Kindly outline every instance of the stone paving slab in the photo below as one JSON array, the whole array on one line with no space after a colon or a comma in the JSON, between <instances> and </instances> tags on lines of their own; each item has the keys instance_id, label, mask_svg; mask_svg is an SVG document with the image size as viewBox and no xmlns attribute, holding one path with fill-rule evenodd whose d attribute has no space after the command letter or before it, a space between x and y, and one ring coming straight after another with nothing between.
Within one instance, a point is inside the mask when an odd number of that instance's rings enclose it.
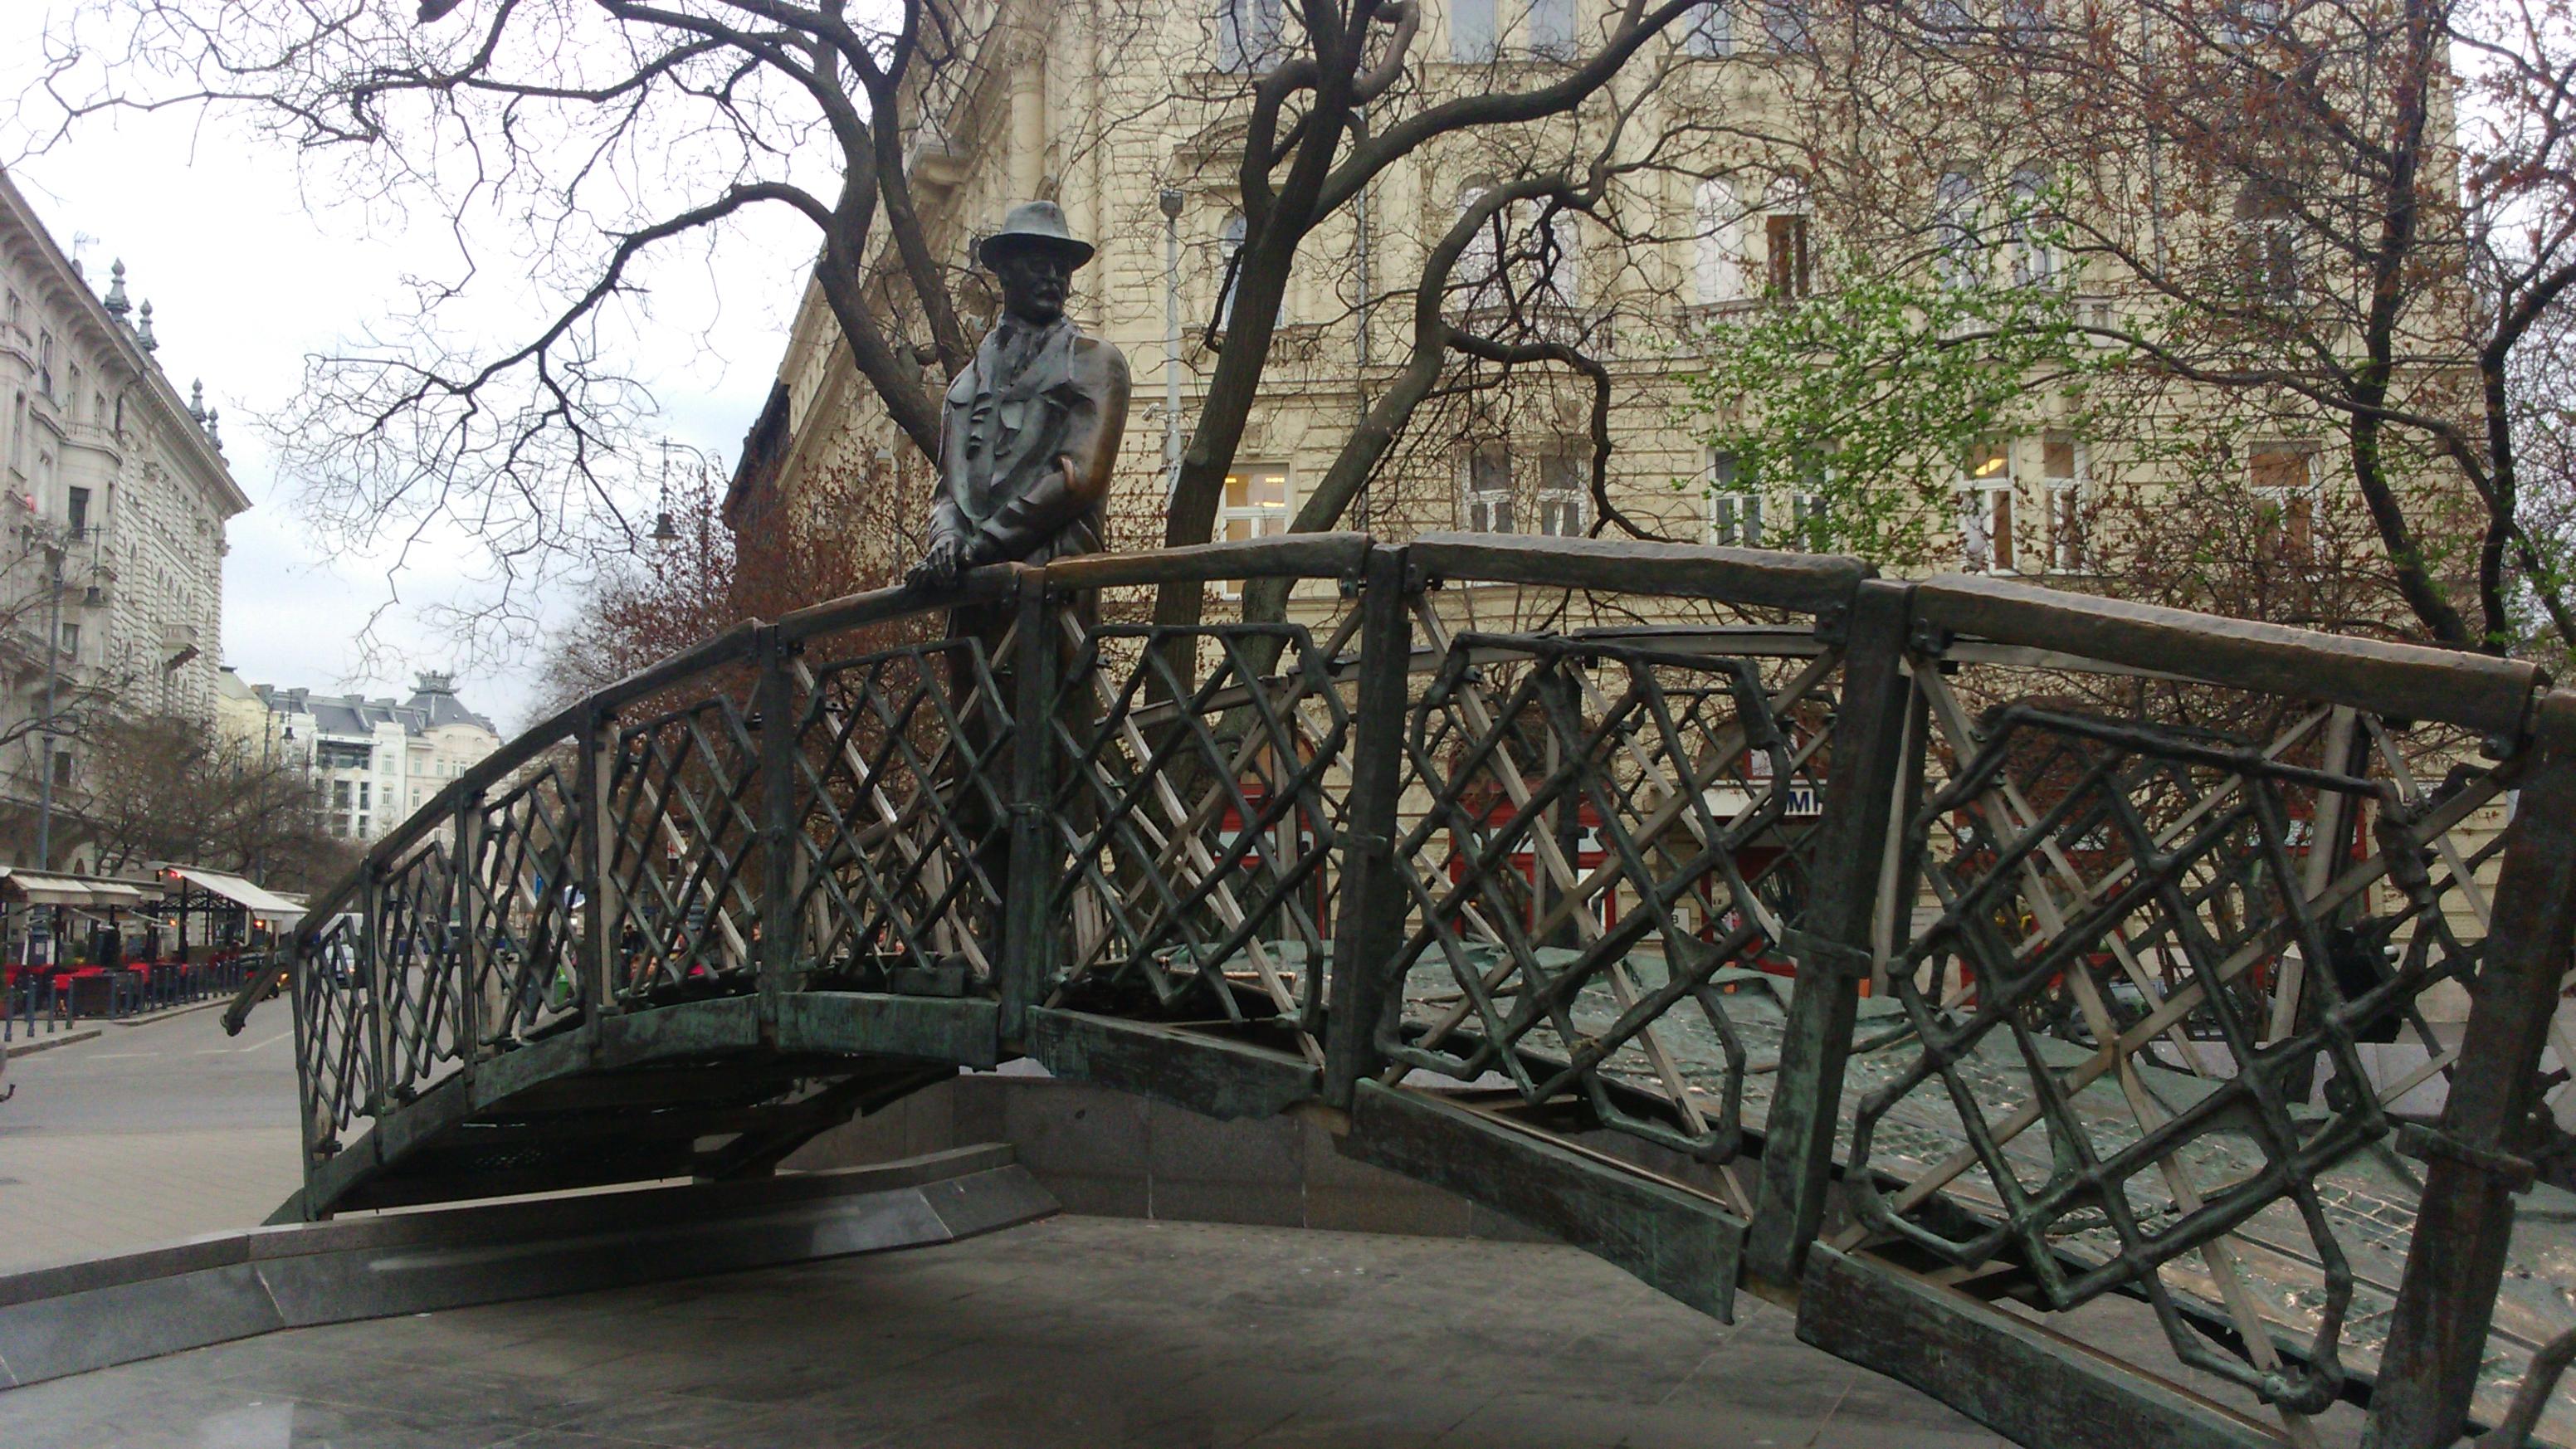
<instances>
[{"instance_id":1,"label":"stone paving slab","mask_svg":"<svg viewBox=\"0 0 2576 1449\"><path fill-rule=\"evenodd\" d=\"M0 1439L14 1449L198 1449L209 1444L630 1449L646 1444L688 1449L1038 1449L1123 1445L1176 1449L1544 1449L1810 1446L1814 1449L1990 1449L2003 1441L1917 1392L1799 1345L1783 1310L1746 1298L1731 1328L1686 1309L1587 1254L1565 1247L1063 1216L975 1239L914 1251L281 1333L0 1393Z\"/></svg>"}]
</instances>

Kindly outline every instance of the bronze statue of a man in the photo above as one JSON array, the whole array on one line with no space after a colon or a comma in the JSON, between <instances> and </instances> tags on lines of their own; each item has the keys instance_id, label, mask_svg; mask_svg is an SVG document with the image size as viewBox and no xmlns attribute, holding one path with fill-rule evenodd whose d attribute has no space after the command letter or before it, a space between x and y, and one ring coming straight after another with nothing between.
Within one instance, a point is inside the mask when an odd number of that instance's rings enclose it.
<instances>
[{"instance_id":1,"label":"bronze statue of a man","mask_svg":"<svg viewBox=\"0 0 2576 1449\"><path fill-rule=\"evenodd\" d=\"M1130 398L1128 365L1115 345L1082 335L1063 312L1072 272L1092 259L1094 247L1071 236L1060 206L1040 200L1013 207L1000 230L982 241L978 258L999 278L1004 314L945 396L939 473L925 555L907 577L912 584L950 585L970 567L1013 560L1036 563L1100 548L1105 504Z\"/></svg>"}]
</instances>

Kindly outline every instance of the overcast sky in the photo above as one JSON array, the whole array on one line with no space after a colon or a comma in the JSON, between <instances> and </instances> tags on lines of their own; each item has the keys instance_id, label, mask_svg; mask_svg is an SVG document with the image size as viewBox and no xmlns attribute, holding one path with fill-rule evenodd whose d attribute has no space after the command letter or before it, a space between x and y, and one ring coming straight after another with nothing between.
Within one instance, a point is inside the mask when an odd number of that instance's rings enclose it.
<instances>
[{"instance_id":1,"label":"overcast sky","mask_svg":"<svg viewBox=\"0 0 2576 1449\"><path fill-rule=\"evenodd\" d=\"M222 656L252 682L408 694L410 670L454 667L461 651L412 612L417 606L472 602L471 549L459 540L420 550L389 583L386 557L324 557L295 516L291 486L279 483L251 418L293 397L307 353L330 349L401 306L404 275L452 272L457 254L440 216L422 212L407 226L304 203L291 158L253 148L227 123L174 115L98 125L10 170L61 246L82 258L94 288L104 290L111 261L125 261L132 300L153 302L160 361L184 396L195 378L221 413L228 460L253 509L230 522ZM812 239L793 225L732 246L717 266L672 266L656 279L653 327L635 336L628 366L659 398L662 431L730 463L773 378ZM467 701L512 732L527 721L535 661L522 659L467 670L459 685ZM66 0L0 0L0 88L16 93L48 13ZM365 675L355 638L371 611L397 593L402 601L377 629L396 654Z\"/></svg>"}]
</instances>

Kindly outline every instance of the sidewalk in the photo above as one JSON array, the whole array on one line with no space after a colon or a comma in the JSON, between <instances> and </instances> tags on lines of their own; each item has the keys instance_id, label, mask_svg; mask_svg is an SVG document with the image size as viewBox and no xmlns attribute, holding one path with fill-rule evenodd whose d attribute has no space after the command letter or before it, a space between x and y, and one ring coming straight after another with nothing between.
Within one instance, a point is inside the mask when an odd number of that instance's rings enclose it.
<instances>
[{"instance_id":1,"label":"sidewalk","mask_svg":"<svg viewBox=\"0 0 2576 1449\"><path fill-rule=\"evenodd\" d=\"M7 1076L17 1095L0 1106L0 1221L0 1270L145 1247L222 1229L257 1225L301 1182L294 1065L286 1015L272 1010L255 1015L241 1038L224 1037L217 1012L200 1003L139 1018L83 1024L84 1040L38 1035L39 1052L12 1058Z\"/></svg>"}]
</instances>

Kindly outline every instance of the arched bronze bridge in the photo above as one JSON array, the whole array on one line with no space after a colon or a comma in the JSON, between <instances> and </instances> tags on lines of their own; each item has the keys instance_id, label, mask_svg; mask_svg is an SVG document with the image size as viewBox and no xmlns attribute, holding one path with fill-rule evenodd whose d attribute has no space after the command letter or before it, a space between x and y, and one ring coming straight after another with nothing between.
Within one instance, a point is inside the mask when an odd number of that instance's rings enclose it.
<instances>
[{"instance_id":1,"label":"arched bronze bridge","mask_svg":"<svg viewBox=\"0 0 2576 1449\"><path fill-rule=\"evenodd\" d=\"M1225 1118L1313 1112L1348 1155L1442 1186L1579 1244L1712 1315L1746 1291L1791 1306L1806 1341L1905 1380L2031 1445L2304 1445L2338 1402L2364 1405L2374 1445L2414 1449L2482 1430L2576 1443L2576 1400L2551 1387L2576 1327L2576 1199L2536 1178L2532 1123L2576 1056L2558 1014L2576 921L2576 702L2527 664L2130 605L1983 576L1887 581L1849 558L1474 534L1393 544L1341 533L978 570L951 594L889 589L738 627L556 715L451 785L314 903L292 952L307 1178L287 1217L653 1178L763 1174L810 1136L937 1080L1016 1058ZM1292 578L1289 623L1153 624L1153 586ZM2249 1390L2232 1410L2190 1389L2213 1376ZM2146 1332L2086 1343L2113 1309Z\"/></svg>"}]
</instances>

